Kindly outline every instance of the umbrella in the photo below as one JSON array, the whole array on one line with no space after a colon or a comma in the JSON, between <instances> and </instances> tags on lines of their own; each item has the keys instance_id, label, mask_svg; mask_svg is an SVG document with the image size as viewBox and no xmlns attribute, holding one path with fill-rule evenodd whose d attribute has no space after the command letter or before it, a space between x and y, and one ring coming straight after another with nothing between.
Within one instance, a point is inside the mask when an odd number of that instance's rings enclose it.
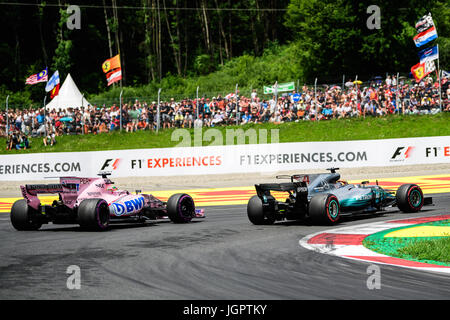
<instances>
[{"instance_id":1,"label":"umbrella","mask_svg":"<svg viewBox=\"0 0 450 320\"><path fill-rule=\"evenodd\" d=\"M71 117L66 117L59 119L59 121L64 122L69 122L73 121L73 118Z\"/></svg>"},{"instance_id":2,"label":"umbrella","mask_svg":"<svg viewBox=\"0 0 450 320\"><path fill-rule=\"evenodd\" d=\"M352 87L354 85L353 82L349 82L351 81L345 83L346 88L347 87Z\"/></svg>"},{"instance_id":3,"label":"umbrella","mask_svg":"<svg viewBox=\"0 0 450 320\"><path fill-rule=\"evenodd\" d=\"M363 82L359 80L356 80L352 83L357 84L362 84Z\"/></svg>"},{"instance_id":4,"label":"umbrella","mask_svg":"<svg viewBox=\"0 0 450 320\"><path fill-rule=\"evenodd\" d=\"M377 84L382 83L383 78L380 76L376 76L374 77L370 80L375 80L375 81Z\"/></svg>"}]
</instances>

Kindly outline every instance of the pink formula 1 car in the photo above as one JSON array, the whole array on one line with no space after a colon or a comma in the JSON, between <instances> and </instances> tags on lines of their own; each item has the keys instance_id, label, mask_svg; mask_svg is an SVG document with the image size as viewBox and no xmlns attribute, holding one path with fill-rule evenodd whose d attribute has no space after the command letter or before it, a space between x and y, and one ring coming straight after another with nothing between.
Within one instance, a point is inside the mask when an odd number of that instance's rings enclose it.
<instances>
[{"instance_id":1,"label":"pink formula 1 car","mask_svg":"<svg viewBox=\"0 0 450 320\"><path fill-rule=\"evenodd\" d=\"M194 218L204 218L204 211L195 209L194 199L186 194L173 194L166 203L149 194L143 194L138 191L134 194L127 191L117 189L109 179L107 174L101 174L101 178L62 177L59 184L41 184L20 186L24 199L15 202L12 207L10 216L12 224L16 230L38 230L44 224L51 222L55 224L78 224L82 227L95 230L103 230L107 229L111 221L143 222L147 220L152 220L168 218L175 223L188 223ZM42 205L37 194L58 194L60 199L53 201L53 205Z\"/></svg>"}]
</instances>

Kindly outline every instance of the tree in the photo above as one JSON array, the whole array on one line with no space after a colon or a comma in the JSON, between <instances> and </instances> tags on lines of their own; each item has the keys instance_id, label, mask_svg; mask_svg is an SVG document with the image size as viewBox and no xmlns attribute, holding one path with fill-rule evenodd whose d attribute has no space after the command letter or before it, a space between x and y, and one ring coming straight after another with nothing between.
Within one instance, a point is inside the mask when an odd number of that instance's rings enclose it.
<instances>
[{"instance_id":1,"label":"tree","mask_svg":"<svg viewBox=\"0 0 450 320\"><path fill-rule=\"evenodd\" d=\"M448 50L446 36L448 32L448 8L440 1L434 1L426 2L415 0L410 1L402 0L394 2L386 0L377 3L381 10L381 29L369 29L366 24L369 17L366 10L374 1L366 0L357 2L349 0L291 0L287 11L285 24L295 35L295 40L301 48L299 60L304 68L304 77L310 81L316 77L333 81L341 78L343 74L364 77L397 72L408 73L411 66L417 63L417 49L414 45L412 39L416 32L414 27L417 20L428 12L432 13L437 25L442 29L439 41L444 44L444 51Z\"/></svg>"},{"instance_id":2,"label":"tree","mask_svg":"<svg viewBox=\"0 0 450 320\"><path fill-rule=\"evenodd\" d=\"M72 65L71 53L72 49L72 42L69 38L70 31L66 27L66 22L69 16L65 8L60 8L59 11L60 18L58 24L58 28L56 36L57 44L53 58L52 70L59 70L60 75L67 75L69 72Z\"/></svg>"}]
</instances>

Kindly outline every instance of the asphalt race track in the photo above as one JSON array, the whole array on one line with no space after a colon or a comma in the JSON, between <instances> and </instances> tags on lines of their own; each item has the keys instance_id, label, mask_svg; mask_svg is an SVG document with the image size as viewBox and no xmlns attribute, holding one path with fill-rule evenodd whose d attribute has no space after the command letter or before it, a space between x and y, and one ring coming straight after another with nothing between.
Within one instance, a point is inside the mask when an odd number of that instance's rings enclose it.
<instances>
[{"instance_id":1,"label":"asphalt race track","mask_svg":"<svg viewBox=\"0 0 450 320\"><path fill-rule=\"evenodd\" d=\"M381 289L369 290L366 284L369 264L326 255L307 250L299 245L299 240L306 235L328 228L296 222L289 222L268 226L253 226L247 219L245 206L206 207L207 218L185 225L176 225L169 222L138 224L114 224L108 232L84 232L77 226L45 225L37 232L17 232L12 227L7 213L0 214L0 299L227 299L243 300L256 299L450 299L450 278L447 274L429 273L381 264ZM345 226L392 219L450 214L450 194L433 195L436 205L416 214L408 215L396 211L372 218L345 219L339 226ZM81 288L72 290L67 289L67 267L77 265L81 272Z\"/></svg>"}]
</instances>

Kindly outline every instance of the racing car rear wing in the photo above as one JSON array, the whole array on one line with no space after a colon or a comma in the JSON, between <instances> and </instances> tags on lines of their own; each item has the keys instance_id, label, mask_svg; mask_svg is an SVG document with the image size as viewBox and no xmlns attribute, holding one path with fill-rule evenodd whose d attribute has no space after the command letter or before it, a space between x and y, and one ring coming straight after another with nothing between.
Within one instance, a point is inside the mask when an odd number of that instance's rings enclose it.
<instances>
[{"instance_id":1,"label":"racing car rear wing","mask_svg":"<svg viewBox=\"0 0 450 320\"><path fill-rule=\"evenodd\" d=\"M289 179L292 181L290 182L299 181L305 182L309 184L310 180L309 175L305 174L297 174L293 175L278 175L277 174L276 179Z\"/></svg>"},{"instance_id":2,"label":"racing car rear wing","mask_svg":"<svg viewBox=\"0 0 450 320\"><path fill-rule=\"evenodd\" d=\"M263 197L265 195L269 195L271 190L272 191L289 192L294 192L298 195L296 196L303 195L307 195L308 191L306 182L300 182L282 183L276 184L278 183L259 184L255 185L256 192L259 197Z\"/></svg>"},{"instance_id":3,"label":"racing car rear wing","mask_svg":"<svg viewBox=\"0 0 450 320\"><path fill-rule=\"evenodd\" d=\"M79 188L79 184L69 183L65 184L34 184L22 186L22 194L24 190L29 194L33 195L42 194L65 193L72 193L77 192Z\"/></svg>"},{"instance_id":4,"label":"racing car rear wing","mask_svg":"<svg viewBox=\"0 0 450 320\"><path fill-rule=\"evenodd\" d=\"M257 196L261 199L262 205L264 210L268 212L272 212L282 207L289 206L293 206L293 210L301 211L306 209L308 193L307 182L301 181L296 182L287 183L283 183L275 184L277 183L259 184L255 185ZM289 192L289 197L284 201L278 201L271 193L271 191Z\"/></svg>"},{"instance_id":5,"label":"racing car rear wing","mask_svg":"<svg viewBox=\"0 0 450 320\"><path fill-rule=\"evenodd\" d=\"M56 194L54 193L62 194L60 193L67 194L74 194L75 198L79 188L79 184L71 183L66 183L64 184L34 184L22 186L20 187L23 196L29 206L37 210L40 205L40 201L37 195L40 194Z\"/></svg>"}]
</instances>

